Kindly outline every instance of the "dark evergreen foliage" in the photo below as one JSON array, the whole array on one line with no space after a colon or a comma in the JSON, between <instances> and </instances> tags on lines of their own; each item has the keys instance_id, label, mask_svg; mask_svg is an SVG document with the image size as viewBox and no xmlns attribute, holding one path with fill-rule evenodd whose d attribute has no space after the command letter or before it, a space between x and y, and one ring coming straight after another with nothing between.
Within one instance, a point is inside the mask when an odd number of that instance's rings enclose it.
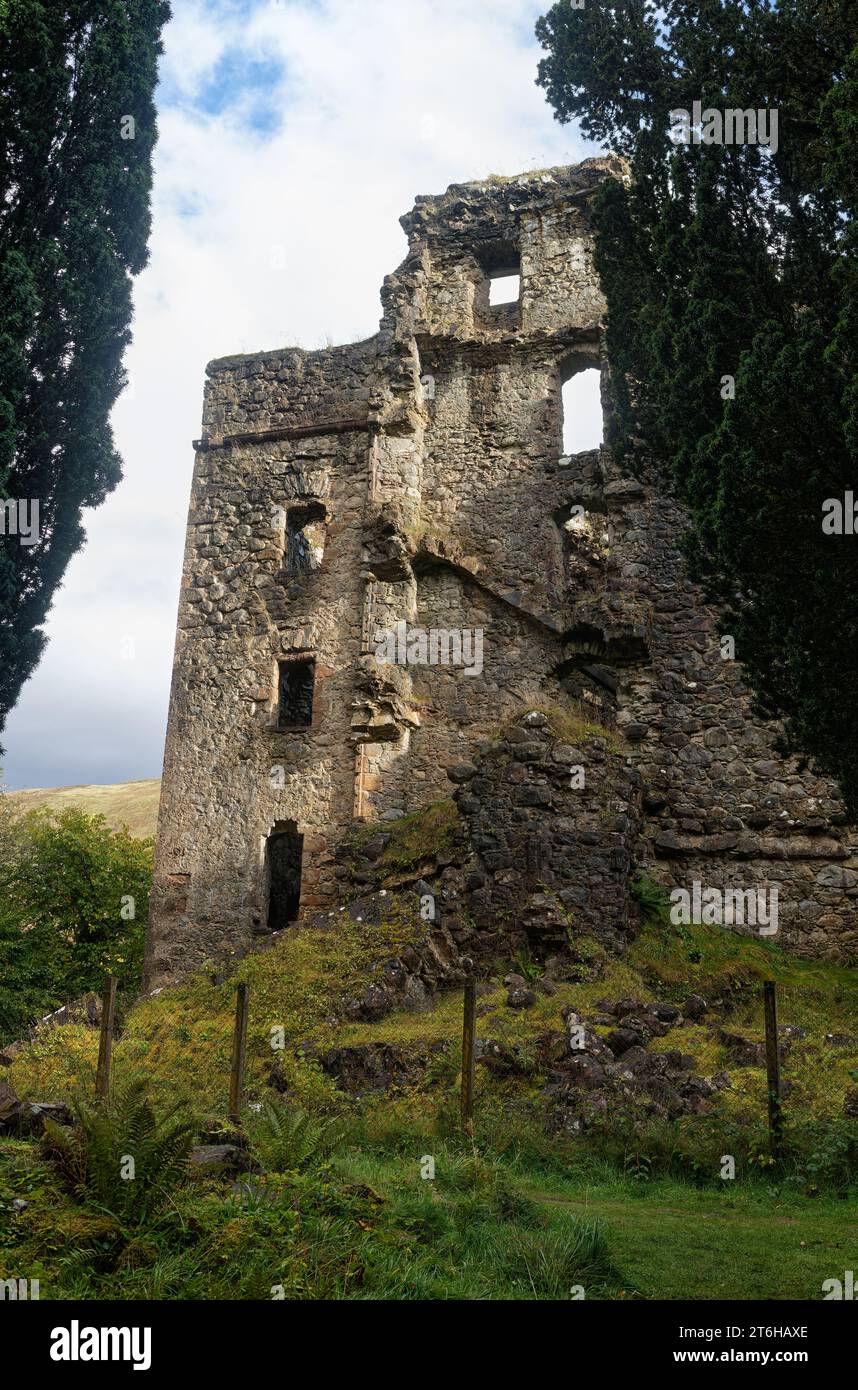
<instances>
[{"instance_id":1,"label":"dark evergreen foliage","mask_svg":"<svg viewBox=\"0 0 858 1390\"><path fill-rule=\"evenodd\" d=\"M39 538L34 545L21 544L19 534L0 534L0 728L41 655L45 640L41 626L70 559L83 543L81 508L97 506L121 478L108 415L124 383L122 357L130 337L132 278L146 265L150 220L151 157L156 134L153 98L161 30L169 15L168 0L0 0L0 497L39 503Z\"/></svg>"},{"instance_id":2,"label":"dark evergreen foliage","mask_svg":"<svg viewBox=\"0 0 858 1390\"><path fill-rule=\"evenodd\" d=\"M858 492L858 250L854 217L858 188L858 9L857 0L705 0L659 5L637 0L575 8L560 0L536 26L545 51L538 77L560 121L579 119L585 133L629 158L633 182L605 186L596 209L597 261L608 303L607 347L615 369L609 443L631 463L645 452L668 466L668 479L693 512L688 547L696 574L727 610L727 624L766 710L786 715L790 741L839 777L853 814L858 803L858 535L823 534L823 501ZM696 98L706 107L777 110L777 149L755 144L675 144L670 137L670 111L691 108ZM722 385L722 377L735 377L735 400Z\"/></svg>"}]
</instances>

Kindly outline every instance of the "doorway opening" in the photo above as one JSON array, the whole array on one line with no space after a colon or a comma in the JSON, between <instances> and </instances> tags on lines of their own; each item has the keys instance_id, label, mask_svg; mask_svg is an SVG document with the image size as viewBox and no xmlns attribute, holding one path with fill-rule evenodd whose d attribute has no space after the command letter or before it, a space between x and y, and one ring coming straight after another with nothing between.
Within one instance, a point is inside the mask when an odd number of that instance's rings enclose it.
<instances>
[{"instance_id":1,"label":"doorway opening","mask_svg":"<svg viewBox=\"0 0 858 1390\"><path fill-rule=\"evenodd\" d=\"M268 837L266 845L266 864L268 883L268 930L279 931L297 921L300 903L303 848L303 837L294 821L277 822Z\"/></svg>"}]
</instances>

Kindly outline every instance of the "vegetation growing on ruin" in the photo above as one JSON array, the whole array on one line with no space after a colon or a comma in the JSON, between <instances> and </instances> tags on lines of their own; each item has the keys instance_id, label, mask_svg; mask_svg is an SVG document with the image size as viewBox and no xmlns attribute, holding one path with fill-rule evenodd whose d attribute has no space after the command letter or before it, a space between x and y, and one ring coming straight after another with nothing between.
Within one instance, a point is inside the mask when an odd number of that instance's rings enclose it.
<instances>
[{"instance_id":1,"label":"vegetation growing on ruin","mask_svg":"<svg viewBox=\"0 0 858 1390\"><path fill-rule=\"evenodd\" d=\"M616 732L591 717L591 712L579 701L570 701L567 705L561 706L536 705L531 707L533 712L545 715L559 740L576 746L595 738L603 740L608 751L615 753L621 752ZM522 714L519 710L498 733L498 737L511 728L521 723Z\"/></svg>"},{"instance_id":2,"label":"vegetation growing on ruin","mask_svg":"<svg viewBox=\"0 0 858 1390\"><path fill-rule=\"evenodd\" d=\"M389 877L393 882L398 876L437 865L439 856L452 855L461 843L461 826L455 802L447 798L391 821L374 822L360 827L350 838L346 851L351 850L353 868L357 863L356 854L362 854L371 842L381 837L384 843L370 866L364 857L359 858L361 869L365 876L382 885Z\"/></svg>"}]
</instances>

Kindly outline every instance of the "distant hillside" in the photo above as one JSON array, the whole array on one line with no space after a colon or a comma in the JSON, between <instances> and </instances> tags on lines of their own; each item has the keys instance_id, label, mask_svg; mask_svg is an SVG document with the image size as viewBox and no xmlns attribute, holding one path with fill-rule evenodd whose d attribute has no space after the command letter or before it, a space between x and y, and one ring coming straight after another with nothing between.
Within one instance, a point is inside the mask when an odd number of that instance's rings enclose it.
<instances>
[{"instance_id":1,"label":"distant hillside","mask_svg":"<svg viewBox=\"0 0 858 1390\"><path fill-rule=\"evenodd\" d=\"M59 810L76 805L89 814L101 814L112 828L118 828L125 823L131 833L141 838L155 836L160 790L160 778L105 785L86 785L44 789L40 788L9 792L9 796L25 810L46 806Z\"/></svg>"}]
</instances>

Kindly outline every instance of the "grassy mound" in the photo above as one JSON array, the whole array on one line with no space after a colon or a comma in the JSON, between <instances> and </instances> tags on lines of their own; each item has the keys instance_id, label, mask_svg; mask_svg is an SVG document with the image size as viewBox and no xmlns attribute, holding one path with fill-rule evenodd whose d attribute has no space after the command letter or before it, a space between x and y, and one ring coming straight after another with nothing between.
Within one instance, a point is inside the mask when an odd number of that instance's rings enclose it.
<instances>
[{"instance_id":1,"label":"grassy mound","mask_svg":"<svg viewBox=\"0 0 858 1390\"><path fill-rule=\"evenodd\" d=\"M436 870L439 856L451 855L460 847L462 830L456 806L451 799L445 799L383 825L363 826L356 830L344 847L344 854L353 874L359 870L364 881L384 887L394 887L401 882L412 881L418 875ZM370 862L364 852L373 840L384 841L384 845Z\"/></svg>"},{"instance_id":2,"label":"grassy mound","mask_svg":"<svg viewBox=\"0 0 858 1390\"><path fill-rule=\"evenodd\" d=\"M303 1102L323 1110L342 1108L348 1102L311 1057L325 1048L387 1043L422 1060L431 1052L437 1059L411 1088L416 1110L444 1102L439 1077L451 1094L458 1081L462 996L456 991L437 994L424 1011L395 1011L373 1022L342 1021L342 1001L362 989L421 934L421 924L394 894L372 900L387 905L379 921L353 907L332 914L325 925L291 932L271 950L246 958L222 984L205 974L137 1002L124 1021L114 1055L118 1079L145 1074L165 1097L182 1099L200 1115L226 1112L236 982L250 984L247 1091L250 1100L264 1099L272 1063L278 1057L285 1088ZM598 1000L626 997L680 1003L692 993L702 995L710 1007L699 1023L684 1022L650 1044L651 1050L676 1050L694 1058L697 1070L707 1076L725 1070L733 1083L712 1102L717 1123L742 1127L762 1145L766 1108L766 1077L762 1065L739 1065L721 1033L759 1043L764 1037L761 982L771 977L778 982L780 1022L793 1030L782 1068L787 1124L796 1130L840 1120L847 1091L858 1082L858 982L855 972L831 963L802 961L766 942L706 926L675 927L651 917L623 959L608 956L596 943L578 942L579 954L590 963L575 982L559 982L553 995L537 993L532 1008L510 1010L500 977L510 968L536 974L538 968L528 961L498 962L497 973L480 986L477 1033L512 1047L525 1064L533 1061L541 1035L561 1027L561 1009L567 1005L581 1014L598 1013ZM97 1056L97 1031L80 1025L42 1032L16 1059L8 1074L19 1095L34 1099L61 1099L79 1085L90 1085ZM528 1075L501 1079L478 1067L478 1102L489 1108L536 1108L544 1075L530 1067ZM275 1035L284 1047L272 1049Z\"/></svg>"},{"instance_id":3,"label":"grassy mound","mask_svg":"<svg viewBox=\"0 0 858 1390\"><path fill-rule=\"evenodd\" d=\"M280 1058L291 1085L322 1104L329 1088L317 1067L301 1058L296 1049L332 1041L335 1030L329 1022L343 999L372 980L385 964L418 938L420 928L411 914L391 896L387 915L375 921L347 909L331 914L327 925L291 931L270 950L244 958L226 981L212 983L222 977L205 973L138 1001L125 1018L114 1051L114 1071L119 1079L143 1073L163 1096L181 1099L198 1113L223 1112L227 1103L236 984L243 981L250 986L247 1083L250 1096L262 1088L276 1056ZM19 1054L8 1075L19 1096L59 1099L91 1081L97 1061L99 1035L93 1028L71 1025L61 1029L45 1030ZM285 1045L272 1049L272 1037Z\"/></svg>"}]
</instances>

